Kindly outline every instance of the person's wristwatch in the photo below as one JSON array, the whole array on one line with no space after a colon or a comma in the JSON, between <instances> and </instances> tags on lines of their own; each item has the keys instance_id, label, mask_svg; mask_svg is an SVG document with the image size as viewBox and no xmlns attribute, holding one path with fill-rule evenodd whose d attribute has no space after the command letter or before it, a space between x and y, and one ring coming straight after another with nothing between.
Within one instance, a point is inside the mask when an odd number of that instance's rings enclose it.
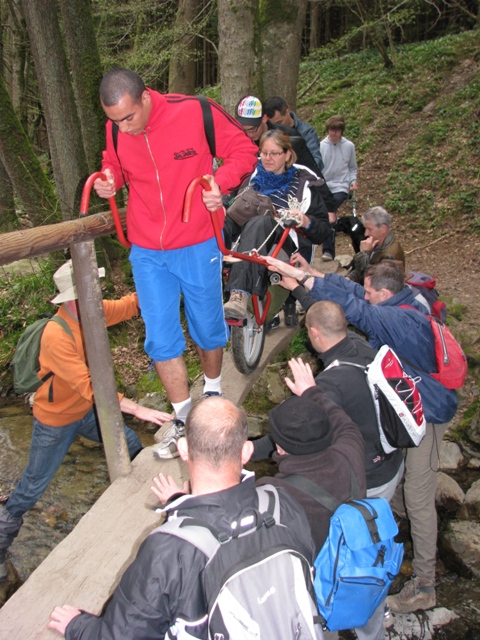
<instances>
[{"instance_id":1,"label":"person's wristwatch","mask_svg":"<svg viewBox=\"0 0 480 640\"><path fill-rule=\"evenodd\" d=\"M303 278L299 281L297 279L298 284L300 285L304 285L307 280L311 277L312 277L312 274L307 271L306 271Z\"/></svg>"}]
</instances>

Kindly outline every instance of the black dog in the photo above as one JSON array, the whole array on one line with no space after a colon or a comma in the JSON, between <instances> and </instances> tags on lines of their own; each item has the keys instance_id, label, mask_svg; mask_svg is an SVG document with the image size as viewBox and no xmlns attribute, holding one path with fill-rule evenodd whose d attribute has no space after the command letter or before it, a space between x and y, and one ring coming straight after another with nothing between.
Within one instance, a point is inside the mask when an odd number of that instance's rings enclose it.
<instances>
[{"instance_id":1,"label":"black dog","mask_svg":"<svg viewBox=\"0 0 480 640\"><path fill-rule=\"evenodd\" d=\"M360 252L360 242L365 240L365 228L358 217L352 215L348 216L343 216L338 219L336 228L337 232L343 232L351 238L353 248L355 253Z\"/></svg>"}]
</instances>

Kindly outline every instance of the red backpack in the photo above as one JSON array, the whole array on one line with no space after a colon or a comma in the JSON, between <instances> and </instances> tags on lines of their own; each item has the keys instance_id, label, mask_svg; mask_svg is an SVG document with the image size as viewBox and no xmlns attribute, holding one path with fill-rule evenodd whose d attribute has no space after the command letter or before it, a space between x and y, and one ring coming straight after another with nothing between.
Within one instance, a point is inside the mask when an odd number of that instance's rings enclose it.
<instances>
[{"instance_id":1,"label":"red backpack","mask_svg":"<svg viewBox=\"0 0 480 640\"><path fill-rule=\"evenodd\" d=\"M430 308L431 315L439 319L445 325L447 311L445 303L439 299L439 295L436 286L436 281L433 277L421 272L409 271L404 282L417 294L421 294Z\"/></svg>"},{"instance_id":2,"label":"red backpack","mask_svg":"<svg viewBox=\"0 0 480 640\"><path fill-rule=\"evenodd\" d=\"M463 387L467 372L467 360L464 351L447 326L432 315L426 315L430 322L434 339L435 355L437 369L437 373L429 373L431 377L437 380L448 389L457 389ZM400 308L409 308L422 313L421 311L409 305L400 305Z\"/></svg>"}]
</instances>

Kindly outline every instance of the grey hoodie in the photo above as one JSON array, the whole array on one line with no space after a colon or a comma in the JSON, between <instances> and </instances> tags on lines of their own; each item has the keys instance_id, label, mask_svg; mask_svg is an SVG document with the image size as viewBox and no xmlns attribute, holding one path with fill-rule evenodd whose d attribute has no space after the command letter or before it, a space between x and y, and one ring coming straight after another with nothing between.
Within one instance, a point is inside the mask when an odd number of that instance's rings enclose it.
<instances>
[{"instance_id":1,"label":"grey hoodie","mask_svg":"<svg viewBox=\"0 0 480 640\"><path fill-rule=\"evenodd\" d=\"M355 151L355 147L353 143L343 136L337 144L331 143L327 135L320 143L320 149L324 165L323 174L328 186L332 193L344 192L348 193L350 189L350 184L356 180L357 174L357 168Z\"/></svg>"}]
</instances>

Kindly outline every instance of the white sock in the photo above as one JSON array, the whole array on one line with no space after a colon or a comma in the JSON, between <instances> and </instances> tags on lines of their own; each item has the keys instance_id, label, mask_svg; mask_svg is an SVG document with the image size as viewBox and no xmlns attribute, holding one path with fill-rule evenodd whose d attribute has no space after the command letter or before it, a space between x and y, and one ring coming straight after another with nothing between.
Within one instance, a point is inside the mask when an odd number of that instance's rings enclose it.
<instances>
[{"instance_id":1,"label":"white sock","mask_svg":"<svg viewBox=\"0 0 480 640\"><path fill-rule=\"evenodd\" d=\"M221 388L221 373L217 378L211 379L204 375L204 384L203 393L214 392L220 394L222 393Z\"/></svg>"},{"instance_id":2,"label":"white sock","mask_svg":"<svg viewBox=\"0 0 480 640\"><path fill-rule=\"evenodd\" d=\"M176 419L180 420L185 423L188 414L192 408L192 401L190 396L187 400L177 403L171 403L175 413Z\"/></svg>"}]
</instances>

